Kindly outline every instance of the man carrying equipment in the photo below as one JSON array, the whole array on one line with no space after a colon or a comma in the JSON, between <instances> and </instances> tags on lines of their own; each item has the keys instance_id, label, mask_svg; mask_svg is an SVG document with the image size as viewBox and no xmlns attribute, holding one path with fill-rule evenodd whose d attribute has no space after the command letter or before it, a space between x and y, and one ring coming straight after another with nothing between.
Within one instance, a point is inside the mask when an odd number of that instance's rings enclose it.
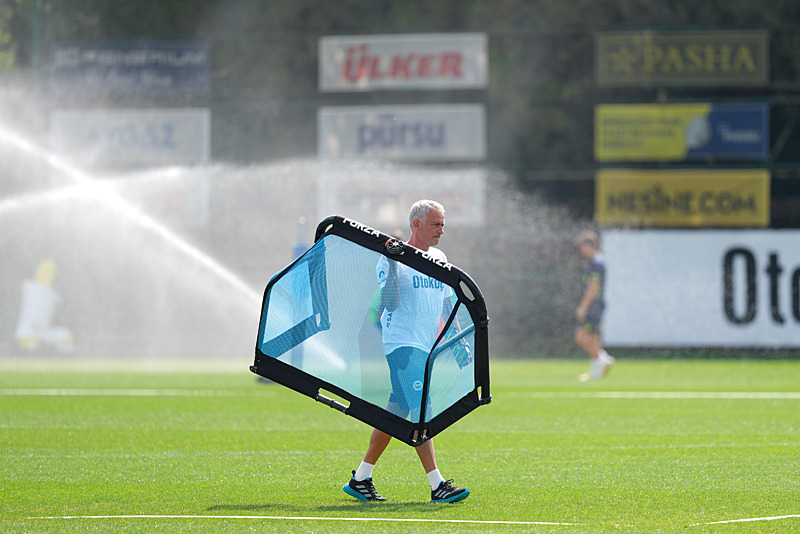
<instances>
[{"instance_id":1,"label":"man carrying equipment","mask_svg":"<svg viewBox=\"0 0 800 534\"><path fill-rule=\"evenodd\" d=\"M418 377L423 376L428 355L436 339L440 320L452 310L450 301L451 287L432 279L420 284L420 272L382 256L376 268L381 295L381 306L384 310L381 317L383 346L389 365L392 387L387 409L399 416L418 419L422 398L422 388ZM445 211L441 204L430 200L420 200L413 205L409 214L411 234L408 244L426 252L436 260L447 261L444 253L435 247L444 233ZM371 477L374 466L391 441L391 435L377 429L373 429L367 451L358 469L353 471L351 480L342 487L344 492L362 501L386 501L376 491ZM441 475L436 463L433 441L427 440L415 448L431 485L431 502L455 502L465 499L469 494L469 489L455 487Z\"/></svg>"}]
</instances>

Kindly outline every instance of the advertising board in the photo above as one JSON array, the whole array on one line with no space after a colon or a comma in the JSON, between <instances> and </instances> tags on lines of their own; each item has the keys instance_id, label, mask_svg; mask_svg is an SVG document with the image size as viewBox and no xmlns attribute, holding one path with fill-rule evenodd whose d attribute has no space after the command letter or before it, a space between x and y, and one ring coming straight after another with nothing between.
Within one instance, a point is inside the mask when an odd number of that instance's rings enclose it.
<instances>
[{"instance_id":1,"label":"advertising board","mask_svg":"<svg viewBox=\"0 0 800 534\"><path fill-rule=\"evenodd\" d=\"M177 108L149 109L66 109L54 111L51 116L50 133L51 148L57 153L80 165L103 167L141 167L163 165L197 164L207 162L210 156L210 132L211 112L205 108Z\"/></svg>"},{"instance_id":2,"label":"advertising board","mask_svg":"<svg viewBox=\"0 0 800 534\"><path fill-rule=\"evenodd\" d=\"M595 107L595 158L599 161L684 161L716 159L747 160L766 160L769 154L769 109L764 104L632 104L628 105L600 105Z\"/></svg>"},{"instance_id":3,"label":"advertising board","mask_svg":"<svg viewBox=\"0 0 800 534\"><path fill-rule=\"evenodd\" d=\"M630 32L598 33L595 40L595 62L596 78L599 85L616 86L647 85L751 86L763 86L769 84L769 35L767 31L717 31L671 32L636 31Z\"/></svg>"},{"instance_id":4,"label":"advertising board","mask_svg":"<svg viewBox=\"0 0 800 534\"><path fill-rule=\"evenodd\" d=\"M319 42L319 89L324 92L341 91L360 91L412 89L438 90L486 88L488 81L488 41L485 33L445 33L441 34L418 34L339 36L322 37Z\"/></svg>"},{"instance_id":5,"label":"advertising board","mask_svg":"<svg viewBox=\"0 0 800 534\"><path fill-rule=\"evenodd\" d=\"M117 92L138 93L166 93L203 94L209 91L209 43L192 41L180 42L123 42L102 43L53 43L50 52L50 87L56 93L70 92L93 93Z\"/></svg>"},{"instance_id":6,"label":"advertising board","mask_svg":"<svg viewBox=\"0 0 800 534\"><path fill-rule=\"evenodd\" d=\"M619 169L605 169L597 172L595 184L595 219L599 224L609 226L702 227L763 227L768 225L770 220L770 172L762 169L666 170Z\"/></svg>"},{"instance_id":7,"label":"advertising board","mask_svg":"<svg viewBox=\"0 0 800 534\"><path fill-rule=\"evenodd\" d=\"M383 159L413 161L480 161L486 157L485 123L485 108L480 104L437 104L426 105L322 107L318 112L318 156L323 158L368 159Z\"/></svg>"},{"instance_id":8,"label":"advertising board","mask_svg":"<svg viewBox=\"0 0 800 534\"><path fill-rule=\"evenodd\" d=\"M607 230L602 233L602 247L607 261L606 300L607 304L603 336L608 346L651 347L749 347L800 348L800 230Z\"/></svg>"}]
</instances>

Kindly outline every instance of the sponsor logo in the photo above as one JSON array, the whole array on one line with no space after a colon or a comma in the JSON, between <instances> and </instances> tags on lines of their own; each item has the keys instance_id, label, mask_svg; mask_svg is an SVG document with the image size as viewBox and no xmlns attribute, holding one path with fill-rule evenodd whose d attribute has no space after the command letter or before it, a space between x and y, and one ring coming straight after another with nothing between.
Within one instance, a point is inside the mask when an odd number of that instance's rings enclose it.
<instances>
[{"instance_id":1,"label":"sponsor logo","mask_svg":"<svg viewBox=\"0 0 800 534\"><path fill-rule=\"evenodd\" d=\"M419 380L417 380L413 382L412 386L415 391L421 391L423 387L423 385L421 381Z\"/></svg>"},{"instance_id":2,"label":"sponsor logo","mask_svg":"<svg viewBox=\"0 0 800 534\"><path fill-rule=\"evenodd\" d=\"M404 80L413 79L444 78L459 79L463 78L462 69L463 56L460 52L448 51L432 54L422 54L415 52L406 54L382 55L371 55L368 43L357 46L348 47L341 74L342 79L350 83L361 82L367 80L397 79Z\"/></svg>"},{"instance_id":3,"label":"sponsor logo","mask_svg":"<svg viewBox=\"0 0 800 534\"><path fill-rule=\"evenodd\" d=\"M206 93L209 88L209 44L199 41L166 43L160 42L133 42L119 41L102 44L81 44L77 45L56 43L51 47L51 87L56 91L102 92L112 90L167 93Z\"/></svg>"},{"instance_id":4,"label":"sponsor logo","mask_svg":"<svg viewBox=\"0 0 800 534\"><path fill-rule=\"evenodd\" d=\"M422 250L416 249L415 253L432 262L439 266L448 270L452 270L452 264L446 262L434 257L428 253Z\"/></svg>"},{"instance_id":5,"label":"sponsor logo","mask_svg":"<svg viewBox=\"0 0 800 534\"><path fill-rule=\"evenodd\" d=\"M386 242L385 247L388 253L394 255L402 255L404 252L404 244L400 239L391 238ZM383 274L383 272L380 273Z\"/></svg>"},{"instance_id":6,"label":"sponsor logo","mask_svg":"<svg viewBox=\"0 0 800 534\"><path fill-rule=\"evenodd\" d=\"M680 83L726 85L765 85L769 79L769 35L765 32L734 31L724 32L663 33L641 32L600 34L597 39L596 54L597 80L601 84L613 84L617 85L662 82L673 84Z\"/></svg>"},{"instance_id":7,"label":"sponsor logo","mask_svg":"<svg viewBox=\"0 0 800 534\"><path fill-rule=\"evenodd\" d=\"M370 235L377 237L381 236L380 232L370 227L358 222L348 218L343 218L343 222L348 225Z\"/></svg>"},{"instance_id":8,"label":"sponsor logo","mask_svg":"<svg viewBox=\"0 0 800 534\"><path fill-rule=\"evenodd\" d=\"M74 68L86 65L95 65L103 67L112 67L121 66L129 68L133 67L150 66L184 67L191 66L205 66L208 61L208 52L201 42L179 47L173 47L151 43L141 47L137 44L121 42L105 47L101 45L86 45L82 46L64 45L56 45L52 53L54 68Z\"/></svg>"},{"instance_id":9,"label":"sponsor logo","mask_svg":"<svg viewBox=\"0 0 800 534\"><path fill-rule=\"evenodd\" d=\"M425 123L425 122L397 123L397 116L388 114L379 116L378 124L363 124L358 127L358 153L364 153L373 149L412 148L416 149L425 147L438 148L445 146L446 136L446 126L444 122Z\"/></svg>"},{"instance_id":10,"label":"sponsor logo","mask_svg":"<svg viewBox=\"0 0 800 534\"><path fill-rule=\"evenodd\" d=\"M728 250L723 257L724 305L725 315L730 322L739 325L751 323L756 317L758 309L757 290L757 277L758 271L756 257L749 248L740 247ZM783 324L787 321L782 311L781 299L782 287L789 289L788 298L794 321L800 322L800 264L788 273L789 284L783 285L780 278L784 272L777 252L770 252L768 260L763 271L769 285L769 302L768 307L772 321L778 324ZM737 310L735 304L737 291L745 291L744 309ZM735 281L737 272L741 273L743 268L744 283L736 287Z\"/></svg>"},{"instance_id":11,"label":"sponsor logo","mask_svg":"<svg viewBox=\"0 0 800 534\"><path fill-rule=\"evenodd\" d=\"M648 215L654 213L665 213L672 212L690 215L695 213L728 215L742 212L757 213L760 208L754 194L725 191L719 191L707 190L703 191L683 190L671 191L663 188L661 184L656 183L650 190L630 190L608 195L606 199L608 210L631 214L639 214Z\"/></svg>"},{"instance_id":12,"label":"sponsor logo","mask_svg":"<svg viewBox=\"0 0 800 534\"><path fill-rule=\"evenodd\" d=\"M606 224L638 224L650 226L766 226L769 221L770 198L769 193L770 176L768 171L758 170L662 171L609 169L599 171L596 186L596 216L599 223Z\"/></svg>"},{"instance_id":13,"label":"sponsor logo","mask_svg":"<svg viewBox=\"0 0 800 534\"><path fill-rule=\"evenodd\" d=\"M177 145L175 137L176 123L164 121L155 121L150 123L142 124L133 121L115 126L109 126L105 128L101 125L95 126L88 132L84 141L84 145L87 149L118 150L129 150L171 151L176 149Z\"/></svg>"},{"instance_id":14,"label":"sponsor logo","mask_svg":"<svg viewBox=\"0 0 800 534\"><path fill-rule=\"evenodd\" d=\"M725 142L735 144L743 144L748 143L753 144L762 142L763 136L761 131L753 129L737 129L726 123L721 123L718 129L721 139Z\"/></svg>"},{"instance_id":15,"label":"sponsor logo","mask_svg":"<svg viewBox=\"0 0 800 534\"><path fill-rule=\"evenodd\" d=\"M442 290L444 286L443 282L432 277L420 276L414 275L412 280L413 288L418 289L433 289Z\"/></svg>"}]
</instances>

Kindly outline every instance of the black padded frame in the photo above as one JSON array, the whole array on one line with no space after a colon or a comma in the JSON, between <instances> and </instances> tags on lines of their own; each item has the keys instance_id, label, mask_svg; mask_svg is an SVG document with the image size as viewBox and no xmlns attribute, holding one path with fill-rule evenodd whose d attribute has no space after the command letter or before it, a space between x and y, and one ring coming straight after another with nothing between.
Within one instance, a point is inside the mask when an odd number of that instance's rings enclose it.
<instances>
[{"instance_id":1,"label":"black padded frame","mask_svg":"<svg viewBox=\"0 0 800 534\"><path fill-rule=\"evenodd\" d=\"M309 374L277 359L280 354L269 354L261 351L259 341L262 337L270 289L281 277L299 262L308 261L311 275L324 274L324 265L314 259L314 247L272 278L265 289L254 363L250 368L252 372L326 404L412 446L417 446L432 438L476 408L491 401L489 378L488 317L484 299L478 287L468 274L455 266L432 260L426 253L407 244L403 244L402 253L387 251L386 244L392 237L351 219L339 216L331 216L321 221L316 230L315 243L330 235L335 235L407 265L452 287L457 297L457 305L465 306L475 327L473 353L476 388L428 422L423 422L424 409L419 422L407 421L336 386ZM433 360L441 351L445 342L440 337L434 346L429 357L423 394L423 407L428 394L429 373ZM296 345L314 334L314 330L299 325L285 335ZM350 402L347 406L321 394L320 389L332 393ZM314 303L315 313L328 309L326 303Z\"/></svg>"}]
</instances>

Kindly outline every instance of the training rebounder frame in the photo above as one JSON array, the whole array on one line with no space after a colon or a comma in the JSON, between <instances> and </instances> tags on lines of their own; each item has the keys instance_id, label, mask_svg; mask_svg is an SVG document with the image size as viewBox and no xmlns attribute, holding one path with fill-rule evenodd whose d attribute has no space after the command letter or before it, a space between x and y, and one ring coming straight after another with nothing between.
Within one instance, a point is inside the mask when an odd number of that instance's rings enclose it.
<instances>
[{"instance_id":1,"label":"training rebounder frame","mask_svg":"<svg viewBox=\"0 0 800 534\"><path fill-rule=\"evenodd\" d=\"M477 285L466 272L451 264L440 261L424 252L354 220L333 215L320 222L316 230L315 243L308 251L273 277L265 288L252 372L328 405L415 447L432 438L476 408L491 401L489 381L488 316L484 299ZM386 360L380 345L380 327L375 320L375 296L379 288L374 268L382 256L403 264L416 271L422 283L445 284L451 288L452 313L442 321L434 344L414 386L421 395L421 405L410 413L394 413L387 405L390 389ZM472 356L468 364L458 361L457 351L467 346Z\"/></svg>"}]
</instances>

